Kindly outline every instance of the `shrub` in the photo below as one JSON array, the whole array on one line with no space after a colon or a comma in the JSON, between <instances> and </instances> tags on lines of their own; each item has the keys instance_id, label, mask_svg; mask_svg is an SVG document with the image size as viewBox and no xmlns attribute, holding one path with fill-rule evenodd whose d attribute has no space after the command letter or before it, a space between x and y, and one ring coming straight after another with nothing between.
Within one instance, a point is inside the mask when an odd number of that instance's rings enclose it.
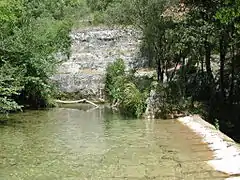
<instances>
[{"instance_id":1,"label":"shrub","mask_svg":"<svg viewBox=\"0 0 240 180\"><path fill-rule=\"evenodd\" d=\"M125 65L123 60L121 59L117 59L115 62L108 65L106 70L107 74L106 72L105 88L106 94L111 103L118 99L121 94L124 84L126 80L125 69Z\"/></svg>"},{"instance_id":2,"label":"shrub","mask_svg":"<svg viewBox=\"0 0 240 180\"><path fill-rule=\"evenodd\" d=\"M120 109L123 113L128 115L132 115L139 118L143 113L146 107L145 102L146 98L145 94L140 92L140 91L133 82L128 82L125 86L123 92L123 97L122 102L120 105Z\"/></svg>"},{"instance_id":3,"label":"shrub","mask_svg":"<svg viewBox=\"0 0 240 180\"><path fill-rule=\"evenodd\" d=\"M140 117L143 113L145 109L146 92L142 92L137 88L136 84L134 84L132 75L125 72L125 65L123 60L118 58L115 62L108 65L107 69L105 85L105 89L107 97L112 105L113 106L119 108L120 112L124 114L129 116Z\"/></svg>"},{"instance_id":4,"label":"shrub","mask_svg":"<svg viewBox=\"0 0 240 180\"><path fill-rule=\"evenodd\" d=\"M22 77L23 77L20 69L16 68L14 68L10 65L6 63L4 63L0 69L0 113L7 113L14 110L18 110L22 108L17 103L17 102L14 101L13 98L14 95L18 95L20 91L23 87L21 85Z\"/></svg>"}]
</instances>

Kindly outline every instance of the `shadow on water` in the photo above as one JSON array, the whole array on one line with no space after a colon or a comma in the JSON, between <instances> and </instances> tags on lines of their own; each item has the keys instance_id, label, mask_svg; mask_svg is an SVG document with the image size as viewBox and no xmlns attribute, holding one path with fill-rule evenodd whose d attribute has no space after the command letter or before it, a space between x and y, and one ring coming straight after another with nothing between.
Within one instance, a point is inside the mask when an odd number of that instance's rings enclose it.
<instances>
[{"instance_id":1,"label":"shadow on water","mask_svg":"<svg viewBox=\"0 0 240 180\"><path fill-rule=\"evenodd\" d=\"M32 123L36 124L38 123L42 123L42 119L44 119L45 115L45 113L52 109L46 110L48 109L40 109L36 110L25 110L14 113L13 113L6 115L2 115L0 118L0 128L4 128L4 126L15 127L24 127L25 124L29 123L33 124Z\"/></svg>"}]
</instances>

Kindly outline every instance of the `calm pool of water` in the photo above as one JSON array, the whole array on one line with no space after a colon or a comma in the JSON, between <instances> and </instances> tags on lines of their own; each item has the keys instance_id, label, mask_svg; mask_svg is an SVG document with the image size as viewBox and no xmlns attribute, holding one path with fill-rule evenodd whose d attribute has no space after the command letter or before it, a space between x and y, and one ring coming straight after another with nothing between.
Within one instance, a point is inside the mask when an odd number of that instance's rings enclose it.
<instances>
[{"instance_id":1,"label":"calm pool of water","mask_svg":"<svg viewBox=\"0 0 240 180\"><path fill-rule=\"evenodd\" d=\"M222 174L214 171L207 165L205 161L211 158L212 154L205 145L201 143L199 138L187 128L176 121L172 120L148 120L126 119L117 114L113 114L109 109L105 108L90 110L89 106L79 107L70 107L59 108L43 111L30 111L10 116L9 122L0 125L0 179L3 180L92 180L108 180L113 179L120 180L127 179L131 180L140 179L176 180L189 179L224 179Z\"/></svg>"}]
</instances>

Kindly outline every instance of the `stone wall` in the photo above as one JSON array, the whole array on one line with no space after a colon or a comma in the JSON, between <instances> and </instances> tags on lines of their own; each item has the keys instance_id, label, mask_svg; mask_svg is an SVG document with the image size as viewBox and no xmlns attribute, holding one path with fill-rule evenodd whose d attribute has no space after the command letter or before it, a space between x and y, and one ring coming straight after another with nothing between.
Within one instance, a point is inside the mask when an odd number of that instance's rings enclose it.
<instances>
[{"instance_id":1,"label":"stone wall","mask_svg":"<svg viewBox=\"0 0 240 180\"><path fill-rule=\"evenodd\" d=\"M122 58L127 66L127 68L132 67L136 61L138 57L138 52L140 40L140 33L135 30L129 29L131 28L125 29L93 28L89 28L91 29L86 29L74 31L71 35L73 43L71 49L71 55L69 60L61 65L58 70L58 73L51 78L58 84L61 91L69 93L78 93L85 97L99 97L104 86L104 82L105 70L108 64L109 63L113 62L118 58Z\"/></svg>"}]
</instances>

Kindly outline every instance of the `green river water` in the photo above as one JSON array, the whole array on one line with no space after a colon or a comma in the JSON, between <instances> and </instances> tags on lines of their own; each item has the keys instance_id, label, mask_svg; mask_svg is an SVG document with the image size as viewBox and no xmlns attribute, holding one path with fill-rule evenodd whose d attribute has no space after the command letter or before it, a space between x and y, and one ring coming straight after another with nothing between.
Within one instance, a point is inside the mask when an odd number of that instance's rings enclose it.
<instances>
[{"instance_id":1,"label":"green river water","mask_svg":"<svg viewBox=\"0 0 240 180\"><path fill-rule=\"evenodd\" d=\"M126 180L124 179L135 180L155 179L160 180L180 180L184 179L188 180L199 179L224 179L225 175L216 172L205 163L213 156L206 146L201 142L199 137L193 133L186 127L174 120L141 120L127 119L117 114L113 114L108 108L92 109L88 105L81 106L79 105L74 107L55 108L50 110L38 111L29 111L12 115L7 123L0 124L0 180L112 180Z\"/></svg>"}]
</instances>

